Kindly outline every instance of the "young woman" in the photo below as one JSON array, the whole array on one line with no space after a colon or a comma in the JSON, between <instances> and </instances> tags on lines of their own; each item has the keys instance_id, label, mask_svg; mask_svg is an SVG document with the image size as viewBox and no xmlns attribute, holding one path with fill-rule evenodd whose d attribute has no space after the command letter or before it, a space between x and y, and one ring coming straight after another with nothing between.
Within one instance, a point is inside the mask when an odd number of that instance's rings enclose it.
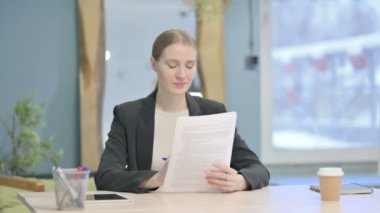
<instances>
[{"instance_id":1,"label":"young woman","mask_svg":"<svg viewBox=\"0 0 380 213\"><path fill-rule=\"evenodd\" d=\"M194 97L187 93L196 73L197 57L197 50L195 42L187 33L181 30L175 29L162 32L156 39L152 47L151 66L157 76L157 87L151 94L144 98L118 105L114 108L114 117L101 161L95 177L96 186L98 190L104 190L141 193L157 189L163 184L167 165L161 156L170 156L177 116L189 116L206 115L226 112L225 106L218 102L203 98ZM215 162L205 174L205 180L214 187L226 192L257 189L267 185L269 181L269 172L259 160L255 153L251 151L236 131L234 139L231 166Z\"/></svg>"}]
</instances>

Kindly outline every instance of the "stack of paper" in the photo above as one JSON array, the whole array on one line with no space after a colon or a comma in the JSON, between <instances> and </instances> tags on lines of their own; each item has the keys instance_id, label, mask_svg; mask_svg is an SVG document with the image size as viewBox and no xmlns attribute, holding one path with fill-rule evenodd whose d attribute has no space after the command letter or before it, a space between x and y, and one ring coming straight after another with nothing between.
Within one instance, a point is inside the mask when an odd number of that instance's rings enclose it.
<instances>
[{"instance_id":1,"label":"stack of paper","mask_svg":"<svg viewBox=\"0 0 380 213\"><path fill-rule=\"evenodd\" d=\"M158 190L162 192L215 192L217 190L208 184L205 178L205 171L211 169L214 162L218 162L230 165L236 122L236 112L228 112L226 113L200 116L180 117L177 121L172 152L169 161L168 168L163 186Z\"/></svg>"}]
</instances>

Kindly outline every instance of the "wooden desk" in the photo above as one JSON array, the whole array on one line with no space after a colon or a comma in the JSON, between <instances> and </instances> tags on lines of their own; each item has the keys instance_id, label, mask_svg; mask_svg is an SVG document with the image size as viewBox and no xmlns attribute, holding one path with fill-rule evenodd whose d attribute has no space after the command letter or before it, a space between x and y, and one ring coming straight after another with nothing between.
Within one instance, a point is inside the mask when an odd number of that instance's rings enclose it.
<instances>
[{"instance_id":1,"label":"wooden desk","mask_svg":"<svg viewBox=\"0 0 380 213\"><path fill-rule=\"evenodd\" d=\"M298 185L294 186L270 186L259 190L230 193L154 193L142 194L120 193L131 199L132 203L93 203L86 202L84 212L186 212L230 212L234 213L245 212L254 213L261 212L265 213L282 212L290 212L294 213L299 212L303 213L324 212L332 213L347 212L380 212L380 190L374 190L373 194L353 195L341 195L341 202L322 202L320 199L320 194L309 190L309 186L305 185ZM34 212L58 212L56 208L54 192L24 192L19 194L20 199ZM90 192L88 193L106 193L105 192ZM72 213L74 211L67 211Z\"/></svg>"}]
</instances>

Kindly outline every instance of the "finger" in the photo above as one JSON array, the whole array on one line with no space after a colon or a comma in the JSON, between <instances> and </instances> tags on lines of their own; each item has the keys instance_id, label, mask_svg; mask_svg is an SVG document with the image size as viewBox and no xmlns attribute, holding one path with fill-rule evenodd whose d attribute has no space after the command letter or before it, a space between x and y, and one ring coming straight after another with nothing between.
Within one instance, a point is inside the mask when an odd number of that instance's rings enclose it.
<instances>
[{"instance_id":1,"label":"finger","mask_svg":"<svg viewBox=\"0 0 380 213\"><path fill-rule=\"evenodd\" d=\"M164 165L160 171L159 171L157 175L158 175L158 180L160 184L161 185L162 185L166 176L167 171L168 167L169 160L167 160L164 164Z\"/></svg>"},{"instance_id":2,"label":"finger","mask_svg":"<svg viewBox=\"0 0 380 213\"><path fill-rule=\"evenodd\" d=\"M218 169L225 172L225 173L232 174L237 174L237 171L229 166L226 165L218 162L216 162L211 165Z\"/></svg>"},{"instance_id":3,"label":"finger","mask_svg":"<svg viewBox=\"0 0 380 213\"><path fill-rule=\"evenodd\" d=\"M226 186L232 185L236 185L237 181L237 179L235 175L231 175L224 173L215 173L215 174L207 176L206 174L206 178L207 180L211 180L215 183L222 185L228 185Z\"/></svg>"},{"instance_id":4,"label":"finger","mask_svg":"<svg viewBox=\"0 0 380 213\"><path fill-rule=\"evenodd\" d=\"M214 179L217 179L224 180L224 181L229 178L229 174L225 173L227 172L220 171L210 170L206 170L206 177Z\"/></svg>"},{"instance_id":5,"label":"finger","mask_svg":"<svg viewBox=\"0 0 380 213\"><path fill-rule=\"evenodd\" d=\"M228 181L220 179L208 178L206 178L207 182L215 186L220 187L231 187L235 188L234 187L236 184L232 181Z\"/></svg>"},{"instance_id":6,"label":"finger","mask_svg":"<svg viewBox=\"0 0 380 213\"><path fill-rule=\"evenodd\" d=\"M214 167L224 171L228 170L230 167L225 164L219 162L215 162L211 165Z\"/></svg>"},{"instance_id":7,"label":"finger","mask_svg":"<svg viewBox=\"0 0 380 213\"><path fill-rule=\"evenodd\" d=\"M226 182L219 182L216 180L211 180L213 181L208 181L209 184L214 187L221 190L221 191L228 192L232 192L236 190L235 186L231 183L227 184Z\"/></svg>"}]
</instances>

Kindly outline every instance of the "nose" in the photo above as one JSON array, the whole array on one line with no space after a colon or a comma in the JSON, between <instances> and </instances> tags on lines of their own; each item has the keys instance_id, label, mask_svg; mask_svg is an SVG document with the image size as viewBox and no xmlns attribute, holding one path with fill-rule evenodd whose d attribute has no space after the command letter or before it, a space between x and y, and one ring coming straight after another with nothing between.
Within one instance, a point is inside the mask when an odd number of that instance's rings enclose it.
<instances>
[{"instance_id":1,"label":"nose","mask_svg":"<svg viewBox=\"0 0 380 213\"><path fill-rule=\"evenodd\" d=\"M186 71L184 67L180 66L179 67L176 72L176 77L179 78L184 78L186 73Z\"/></svg>"}]
</instances>

